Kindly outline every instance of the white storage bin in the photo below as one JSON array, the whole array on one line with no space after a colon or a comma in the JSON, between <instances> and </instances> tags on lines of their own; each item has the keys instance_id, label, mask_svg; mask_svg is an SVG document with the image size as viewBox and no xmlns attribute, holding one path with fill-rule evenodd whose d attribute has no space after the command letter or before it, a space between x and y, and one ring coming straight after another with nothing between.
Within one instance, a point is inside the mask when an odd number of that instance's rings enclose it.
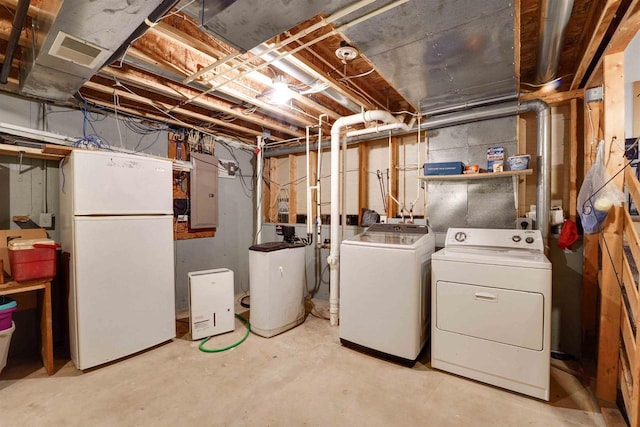
<instances>
[{"instance_id":1,"label":"white storage bin","mask_svg":"<svg viewBox=\"0 0 640 427\"><path fill-rule=\"evenodd\" d=\"M12 321L11 327L7 329L0 331L0 373L6 365L10 344L12 335L15 329L15 323Z\"/></svg>"}]
</instances>

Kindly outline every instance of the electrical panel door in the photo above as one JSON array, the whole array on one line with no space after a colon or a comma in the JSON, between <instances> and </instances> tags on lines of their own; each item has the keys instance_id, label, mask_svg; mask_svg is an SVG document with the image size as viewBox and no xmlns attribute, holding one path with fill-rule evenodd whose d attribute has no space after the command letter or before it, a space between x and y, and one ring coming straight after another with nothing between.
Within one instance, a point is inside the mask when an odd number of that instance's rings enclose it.
<instances>
[{"instance_id":1,"label":"electrical panel door","mask_svg":"<svg viewBox=\"0 0 640 427\"><path fill-rule=\"evenodd\" d=\"M218 158L211 155L199 153L191 153L191 157L193 165L190 182L190 210L191 214L190 223L190 228L194 229L207 228L215 228L218 224Z\"/></svg>"}]
</instances>

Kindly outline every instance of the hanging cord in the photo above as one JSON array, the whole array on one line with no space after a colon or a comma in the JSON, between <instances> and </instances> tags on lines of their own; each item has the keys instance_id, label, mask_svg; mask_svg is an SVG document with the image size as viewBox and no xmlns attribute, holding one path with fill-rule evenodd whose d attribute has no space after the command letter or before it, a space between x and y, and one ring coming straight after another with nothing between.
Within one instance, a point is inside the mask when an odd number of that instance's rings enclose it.
<instances>
[{"instance_id":1,"label":"hanging cord","mask_svg":"<svg viewBox=\"0 0 640 427\"><path fill-rule=\"evenodd\" d=\"M245 334L242 339L228 346L222 348L212 349L208 349L203 346L213 337L208 337L202 340L199 345L199 350L206 353L214 353L223 352L233 348L241 344L246 340L250 333L251 327L248 319L234 312L235 317L239 319L245 323L247 329Z\"/></svg>"}]
</instances>

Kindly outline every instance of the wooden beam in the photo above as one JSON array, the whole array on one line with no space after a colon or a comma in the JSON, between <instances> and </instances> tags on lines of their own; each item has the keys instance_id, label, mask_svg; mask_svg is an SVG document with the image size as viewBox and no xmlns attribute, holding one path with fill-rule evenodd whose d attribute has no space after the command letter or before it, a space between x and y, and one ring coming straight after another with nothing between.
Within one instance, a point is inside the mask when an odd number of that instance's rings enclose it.
<instances>
[{"instance_id":1,"label":"wooden beam","mask_svg":"<svg viewBox=\"0 0 640 427\"><path fill-rule=\"evenodd\" d=\"M602 10L594 31L581 59L571 84L571 90L578 89L580 84L584 77L590 64L596 53L608 29L609 25L614 18L620 4L622 0L608 0Z\"/></svg>"},{"instance_id":2,"label":"wooden beam","mask_svg":"<svg viewBox=\"0 0 640 427\"><path fill-rule=\"evenodd\" d=\"M83 87L114 96L115 93L120 99L125 99L156 108L159 112L168 111L173 105L164 102L156 101L150 99L121 89L104 86L95 82L89 81L84 84ZM222 127L233 130L242 134L246 134L256 136L261 136L262 132L214 118L200 113L195 112L185 108L177 108L170 114L174 116L179 114L202 122L209 123Z\"/></svg>"},{"instance_id":3,"label":"wooden beam","mask_svg":"<svg viewBox=\"0 0 640 427\"><path fill-rule=\"evenodd\" d=\"M392 136L390 142L390 150L389 154L390 158L390 168L389 183L390 193L387 197L387 222L390 218L394 218L398 213L398 208L395 201L391 197L393 193L397 199L398 197L398 178L399 174L397 169L398 163L398 137Z\"/></svg>"},{"instance_id":4,"label":"wooden beam","mask_svg":"<svg viewBox=\"0 0 640 427\"><path fill-rule=\"evenodd\" d=\"M633 108L632 112L633 122L633 133L632 137L640 137L640 81L633 82L633 90L632 94L633 98Z\"/></svg>"},{"instance_id":5,"label":"wooden beam","mask_svg":"<svg viewBox=\"0 0 640 427\"><path fill-rule=\"evenodd\" d=\"M574 222L576 221L577 187L577 173L578 151L578 111L577 100L573 98L570 102L570 108L569 139L569 156L570 162L569 169L569 219Z\"/></svg>"},{"instance_id":6,"label":"wooden beam","mask_svg":"<svg viewBox=\"0 0 640 427\"><path fill-rule=\"evenodd\" d=\"M100 74L119 81L126 84L130 84L135 86L158 94L164 96L172 98L178 101L182 101L197 94L197 90L166 80L131 69L125 70L113 67L105 67L100 72ZM256 112L249 114L244 113L245 108L235 108L231 103L222 101L212 96L204 96L192 102L192 105L208 109L209 110L222 112L226 114L271 130L297 137L302 137L305 133L301 130L292 130L291 126L278 122L271 118Z\"/></svg>"},{"instance_id":7,"label":"wooden beam","mask_svg":"<svg viewBox=\"0 0 640 427\"><path fill-rule=\"evenodd\" d=\"M621 293L619 283L622 279L618 272L622 273L622 240L624 207L612 207L604 224L603 236L602 275L600 306L600 319L596 392L598 398L615 403L617 389L620 330ZM611 176L621 170L624 164L624 52L604 56L605 98L605 129L605 164ZM618 174L612 182L618 187L622 189L624 174Z\"/></svg>"},{"instance_id":8,"label":"wooden beam","mask_svg":"<svg viewBox=\"0 0 640 427\"><path fill-rule=\"evenodd\" d=\"M580 99L584 98L584 90L580 89L573 90L562 92L551 93L547 93L542 89L540 90L520 95L519 99L521 102L524 101L536 99L540 99L547 103L551 105L556 104L560 104L570 102L575 99Z\"/></svg>"},{"instance_id":9,"label":"wooden beam","mask_svg":"<svg viewBox=\"0 0 640 427\"><path fill-rule=\"evenodd\" d=\"M21 152L25 158L33 158L49 160L59 160L65 157L67 154L60 153L46 152L42 149L30 147L26 147L9 144L4 144L0 143L0 154L10 156L14 156L19 157ZM71 148L67 149L71 151Z\"/></svg>"},{"instance_id":10,"label":"wooden beam","mask_svg":"<svg viewBox=\"0 0 640 427\"><path fill-rule=\"evenodd\" d=\"M293 154L288 155L289 167L289 219L289 223L295 224L297 221L297 185L295 184L297 179L297 156ZM304 189L306 190L306 184Z\"/></svg>"},{"instance_id":11,"label":"wooden beam","mask_svg":"<svg viewBox=\"0 0 640 427\"><path fill-rule=\"evenodd\" d=\"M366 143L362 142L358 144L358 224L362 224L362 210L369 207L369 194L368 190L369 182L368 168L369 162L369 151Z\"/></svg>"},{"instance_id":12,"label":"wooden beam","mask_svg":"<svg viewBox=\"0 0 640 427\"><path fill-rule=\"evenodd\" d=\"M269 159L268 169L269 195L268 211L267 214L268 222L278 222L278 198L280 193L279 188L276 183L278 182L278 158L274 157Z\"/></svg>"},{"instance_id":13,"label":"wooden beam","mask_svg":"<svg viewBox=\"0 0 640 427\"><path fill-rule=\"evenodd\" d=\"M627 46L637 33L640 28L640 0L632 0L619 25L616 29L604 53L606 55L624 52Z\"/></svg>"},{"instance_id":14,"label":"wooden beam","mask_svg":"<svg viewBox=\"0 0 640 427\"><path fill-rule=\"evenodd\" d=\"M289 109L278 107L267 103L253 96L229 87L221 87L218 91L223 94L227 95L240 101L256 106L262 110L278 116L284 120L298 126L313 126L316 122L313 120ZM139 61L154 69L154 73L161 75L166 73L184 76L185 72L174 65L157 57L153 57L140 50L132 46L127 52L127 56L134 58ZM135 63L130 65L135 68Z\"/></svg>"}]
</instances>

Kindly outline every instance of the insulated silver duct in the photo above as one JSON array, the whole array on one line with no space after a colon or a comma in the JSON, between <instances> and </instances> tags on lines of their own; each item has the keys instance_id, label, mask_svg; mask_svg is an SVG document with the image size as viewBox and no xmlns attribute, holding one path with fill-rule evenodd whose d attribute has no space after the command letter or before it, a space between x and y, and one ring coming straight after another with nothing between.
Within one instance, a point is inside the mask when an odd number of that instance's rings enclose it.
<instances>
[{"instance_id":1,"label":"insulated silver duct","mask_svg":"<svg viewBox=\"0 0 640 427\"><path fill-rule=\"evenodd\" d=\"M548 240L551 184L551 127L550 106L541 100L532 100L520 103L511 103L499 104L435 117L427 119L421 125L422 130L434 129L478 121L505 117L528 112L537 112L537 164L538 171L537 180L536 227L541 233L546 245Z\"/></svg>"},{"instance_id":2,"label":"insulated silver duct","mask_svg":"<svg viewBox=\"0 0 640 427\"><path fill-rule=\"evenodd\" d=\"M537 83L546 83L554 79L556 76L565 29L571 14L573 4L573 0L544 0L541 5L541 13L539 37L538 60L536 79Z\"/></svg>"}]
</instances>

